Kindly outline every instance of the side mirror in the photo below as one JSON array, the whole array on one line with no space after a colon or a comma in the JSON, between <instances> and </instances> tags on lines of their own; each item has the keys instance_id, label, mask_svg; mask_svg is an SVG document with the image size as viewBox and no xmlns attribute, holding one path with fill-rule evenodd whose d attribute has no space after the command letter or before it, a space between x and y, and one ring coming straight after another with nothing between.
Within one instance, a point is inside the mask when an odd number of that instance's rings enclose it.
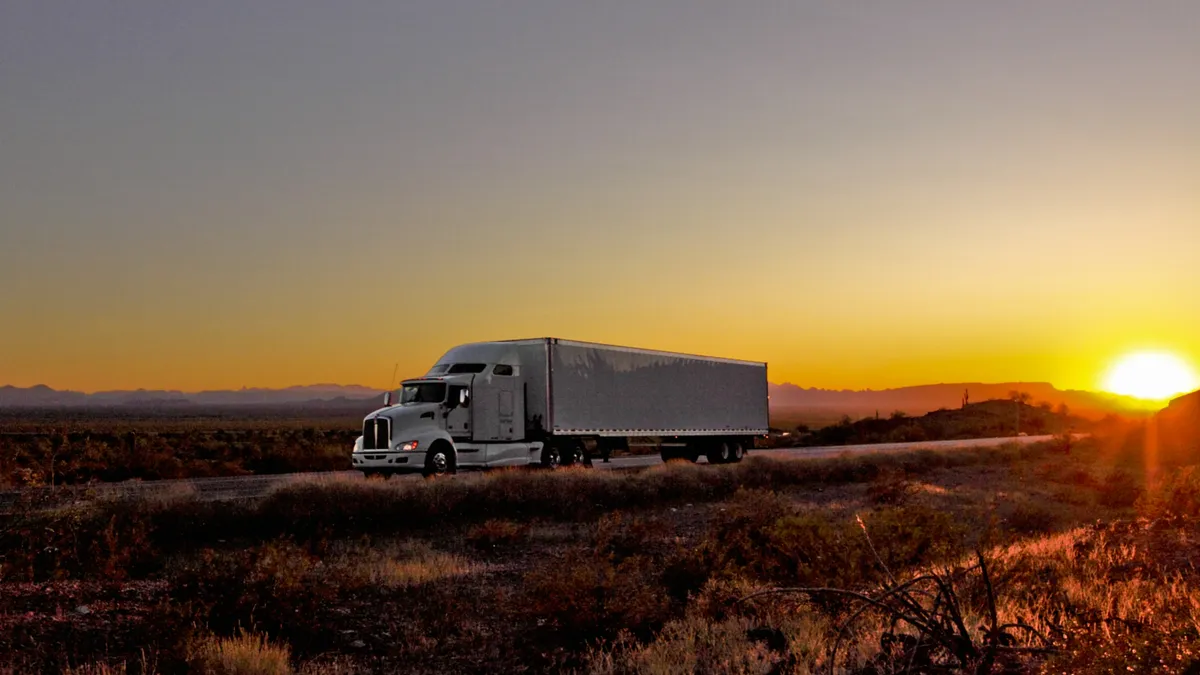
<instances>
[{"instance_id":1,"label":"side mirror","mask_svg":"<svg viewBox=\"0 0 1200 675\"><path fill-rule=\"evenodd\" d=\"M465 408L469 406L470 398L469 389L464 388L459 391L459 399L458 404Z\"/></svg>"},{"instance_id":2,"label":"side mirror","mask_svg":"<svg viewBox=\"0 0 1200 675\"><path fill-rule=\"evenodd\" d=\"M392 403L391 404L392 398L392 392L385 392L383 397L384 407L390 407Z\"/></svg>"}]
</instances>

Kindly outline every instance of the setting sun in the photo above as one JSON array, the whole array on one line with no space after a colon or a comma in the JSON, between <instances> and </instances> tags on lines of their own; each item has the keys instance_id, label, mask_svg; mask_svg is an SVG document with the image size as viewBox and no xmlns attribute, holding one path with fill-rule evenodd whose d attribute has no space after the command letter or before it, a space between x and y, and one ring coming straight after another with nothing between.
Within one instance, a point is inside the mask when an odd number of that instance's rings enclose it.
<instances>
[{"instance_id":1,"label":"setting sun","mask_svg":"<svg viewBox=\"0 0 1200 675\"><path fill-rule=\"evenodd\" d=\"M1115 363L1105 378L1104 387L1109 392L1150 400L1162 400L1200 388L1196 374L1188 363L1176 355L1159 352L1140 352L1123 357Z\"/></svg>"}]
</instances>

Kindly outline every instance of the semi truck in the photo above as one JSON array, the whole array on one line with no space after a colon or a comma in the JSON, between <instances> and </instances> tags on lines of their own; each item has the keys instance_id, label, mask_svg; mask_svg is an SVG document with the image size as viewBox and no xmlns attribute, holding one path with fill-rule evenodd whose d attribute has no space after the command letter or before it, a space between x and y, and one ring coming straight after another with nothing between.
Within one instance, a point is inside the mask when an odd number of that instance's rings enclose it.
<instances>
[{"instance_id":1,"label":"semi truck","mask_svg":"<svg viewBox=\"0 0 1200 675\"><path fill-rule=\"evenodd\" d=\"M658 447L663 461L705 459L712 464L740 462L756 437L768 433L767 364L550 338L470 343L449 349L423 377L403 381L397 391L384 394L384 406L368 415L352 453L352 467L369 476L412 472L432 476L456 473L459 469L531 466L549 468L590 464L592 456L629 448L631 440L646 439Z\"/></svg>"}]
</instances>

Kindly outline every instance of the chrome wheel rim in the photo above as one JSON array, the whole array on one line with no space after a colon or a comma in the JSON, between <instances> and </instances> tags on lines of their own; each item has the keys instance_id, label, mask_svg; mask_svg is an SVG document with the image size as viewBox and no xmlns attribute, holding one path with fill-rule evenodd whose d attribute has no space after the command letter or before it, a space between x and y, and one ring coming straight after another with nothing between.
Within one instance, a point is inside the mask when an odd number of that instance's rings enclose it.
<instances>
[{"instance_id":1,"label":"chrome wheel rim","mask_svg":"<svg viewBox=\"0 0 1200 675\"><path fill-rule=\"evenodd\" d=\"M545 451L545 458L543 463L550 468L557 468L561 463L560 455L556 449L550 448Z\"/></svg>"},{"instance_id":2,"label":"chrome wheel rim","mask_svg":"<svg viewBox=\"0 0 1200 675\"><path fill-rule=\"evenodd\" d=\"M433 455L431 462L434 473L443 474L447 471L448 465L448 458L444 452L438 452Z\"/></svg>"}]
</instances>

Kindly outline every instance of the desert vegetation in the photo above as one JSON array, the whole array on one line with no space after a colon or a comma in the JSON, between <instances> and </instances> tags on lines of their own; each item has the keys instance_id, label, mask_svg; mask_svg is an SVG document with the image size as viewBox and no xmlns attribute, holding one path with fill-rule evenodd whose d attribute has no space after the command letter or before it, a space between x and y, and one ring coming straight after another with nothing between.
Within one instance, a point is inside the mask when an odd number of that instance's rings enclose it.
<instances>
[{"instance_id":1,"label":"desert vegetation","mask_svg":"<svg viewBox=\"0 0 1200 675\"><path fill-rule=\"evenodd\" d=\"M320 414L316 412L228 408L187 417L170 411L127 410L117 414L109 410L0 411L0 487L26 487L126 481L345 470L348 466L348 453L361 429L361 417Z\"/></svg>"},{"instance_id":2,"label":"desert vegetation","mask_svg":"<svg viewBox=\"0 0 1200 675\"><path fill-rule=\"evenodd\" d=\"M983 450L802 460L759 457L726 468L673 464L623 476L583 470L502 473L414 483L315 481L280 489L262 501L205 503L185 494L167 499L120 500L16 515L0 525L0 665L16 672L301 672L856 673L915 672L1183 672L1194 665L1200 636L1200 602L1190 565L1200 550L1200 475L1183 461L1148 472L1143 456L1126 451L1135 432L1117 438Z\"/></svg>"},{"instance_id":3,"label":"desert vegetation","mask_svg":"<svg viewBox=\"0 0 1200 675\"><path fill-rule=\"evenodd\" d=\"M0 411L0 489L149 480L339 471L349 469L348 453L361 429L362 418L342 411L250 408L200 408L186 415L175 409L123 409L15 410ZM1015 415L1012 401L992 401L969 406L966 410L940 411L913 418L897 414L859 420L828 420L801 433L761 440L762 447L940 440L1013 435ZM1022 420L1029 433L1054 433L1086 430L1092 425L1063 411L1023 404ZM653 447L637 446L633 453L656 452ZM785 415L771 424L789 424L791 419Z\"/></svg>"},{"instance_id":4,"label":"desert vegetation","mask_svg":"<svg viewBox=\"0 0 1200 675\"><path fill-rule=\"evenodd\" d=\"M1073 415L1065 406L1053 407L1048 404L1031 404L1027 394L1013 392L1013 400L992 400L968 404L961 408L938 410L922 416L910 416L900 411L887 411L855 421L849 417L795 436L798 444L809 446L934 441L1013 436L1023 432L1029 435L1048 435L1090 431L1094 425L1093 421Z\"/></svg>"}]
</instances>

